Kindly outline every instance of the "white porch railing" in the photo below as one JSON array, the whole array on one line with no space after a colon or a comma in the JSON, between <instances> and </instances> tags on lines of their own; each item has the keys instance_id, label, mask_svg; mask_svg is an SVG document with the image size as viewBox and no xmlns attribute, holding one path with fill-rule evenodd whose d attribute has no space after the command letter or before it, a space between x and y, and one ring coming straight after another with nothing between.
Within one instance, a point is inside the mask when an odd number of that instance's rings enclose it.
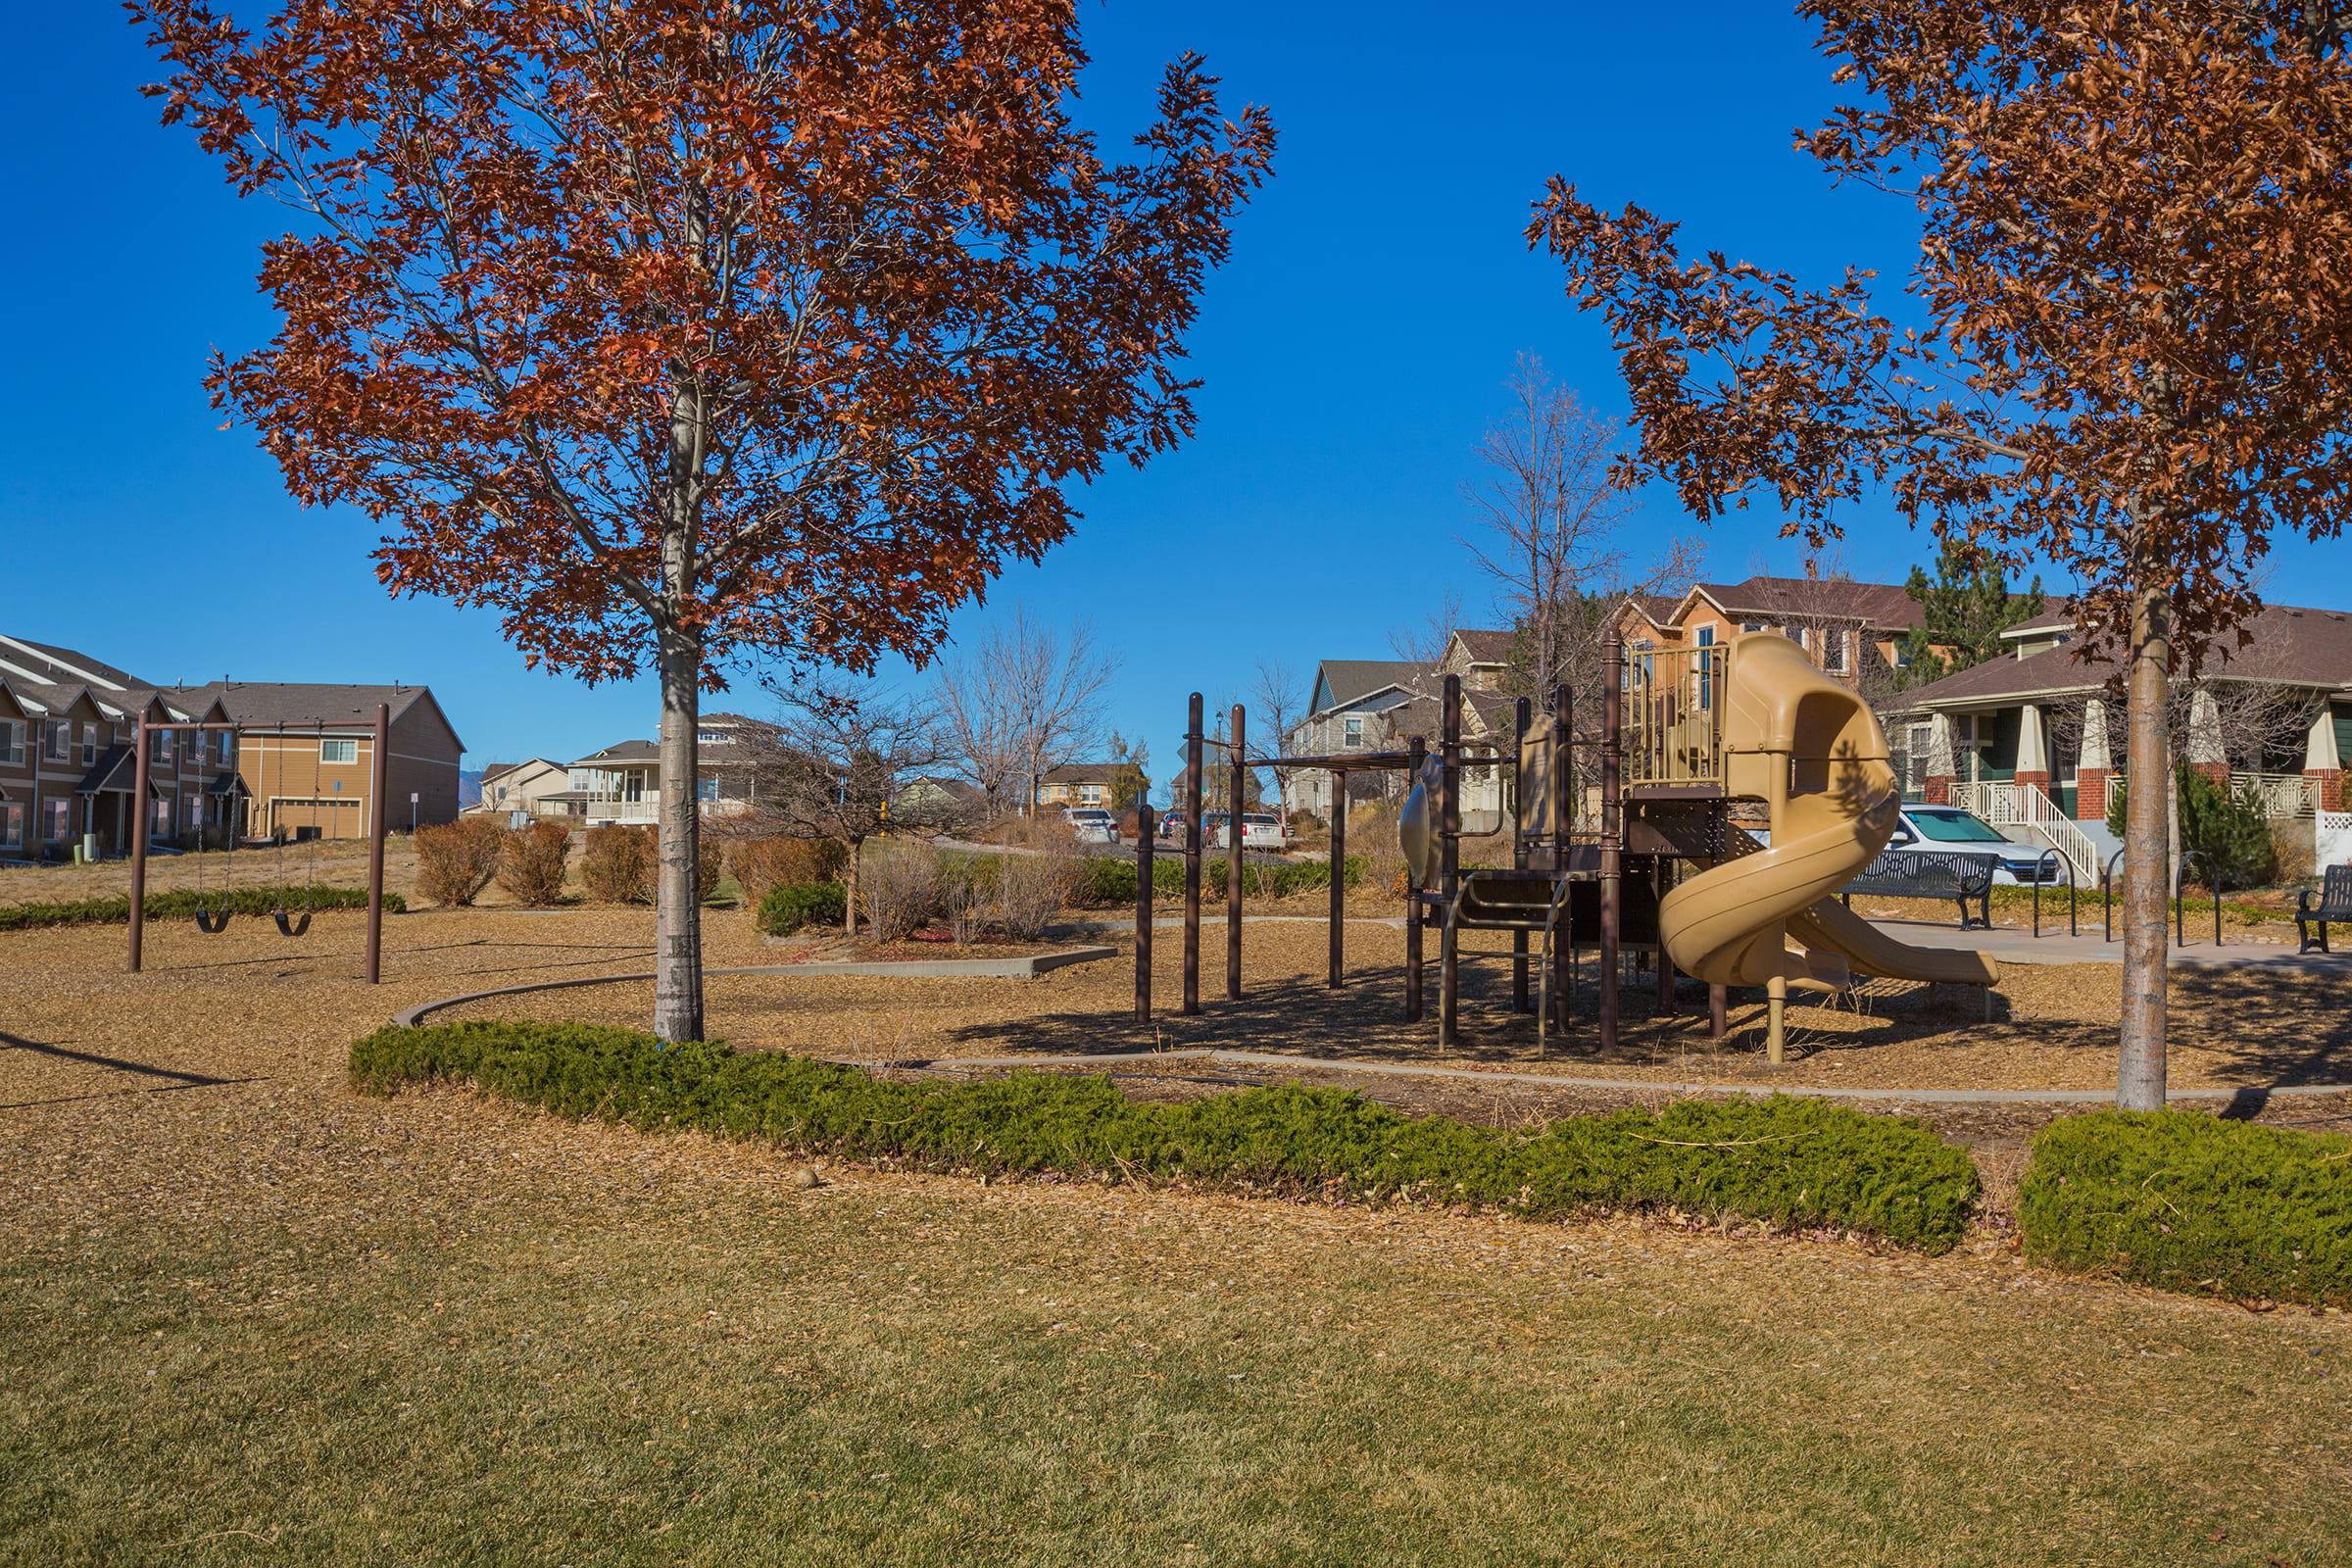
<instances>
[{"instance_id":1,"label":"white porch railing","mask_svg":"<svg viewBox=\"0 0 2352 1568\"><path fill-rule=\"evenodd\" d=\"M652 798L635 801L609 800L584 803L545 802L535 804L534 814L547 819L581 821L592 823L654 823L659 818L659 801Z\"/></svg>"},{"instance_id":2,"label":"white porch railing","mask_svg":"<svg viewBox=\"0 0 2352 1568\"><path fill-rule=\"evenodd\" d=\"M2231 771L2230 782L2231 795L2259 809L2271 821L2290 821L2312 817L2318 808L2318 779L2298 773L2291 774Z\"/></svg>"},{"instance_id":3,"label":"white porch railing","mask_svg":"<svg viewBox=\"0 0 2352 1568\"><path fill-rule=\"evenodd\" d=\"M1956 782L1951 789L1952 804L1968 810L1996 828L2022 827L2064 857L2072 865L2080 886L2095 885L2101 869L2097 846L2040 786L2007 781L1979 780Z\"/></svg>"}]
</instances>

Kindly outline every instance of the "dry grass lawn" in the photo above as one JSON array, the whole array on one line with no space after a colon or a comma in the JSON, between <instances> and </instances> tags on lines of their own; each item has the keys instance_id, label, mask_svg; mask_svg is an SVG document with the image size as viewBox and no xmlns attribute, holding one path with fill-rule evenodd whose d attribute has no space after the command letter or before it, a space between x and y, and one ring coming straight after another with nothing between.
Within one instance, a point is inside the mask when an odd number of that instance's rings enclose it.
<instances>
[{"instance_id":1,"label":"dry grass lawn","mask_svg":"<svg viewBox=\"0 0 2352 1568\"><path fill-rule=\"evenodd\" d=\"M472 986L642 967L651 949L647 911L416 914L389 922L386 986L359 984L360 916L324 913L301 943L249 920L213 939L178 921L151 928L147 976L122 975L120 927L0 934L0 1559L39 1564L413 1561L929 1563L1754 1562L2321 1564L2352 1560L2352 1325L2342 1315L2268 1314L2043 1274L2018 1262L1998 1225L1940 1260L1613 1221L1553 1227L1435 1213L1337 1210L1088 1186L1002 1185L839 1169L801 1193L775 1151L559 1122L459 1092L363 1100L342 1083L347 1044L398 1006ZM1110 963L1022 983L794 980L714 984L713 1026L751 1042L881 1054L979 1054L1124 1040L1125 966ZM1375 1019L1394 1005L1371 928L1355 943L1364 977L1336 1004L1320 989L1318 928L1251 928L1250 1002L1198 1023L1290 1050L1421 1051ZM2261 996L2198 998L2182 975L2184 1029L2217 1075L2257 1069L2276 1015L2342 1016L2344 1001L2273 976ZM2046 1038L2053 1076L2091 1058L2089 970L2013 1004L2004 1052ZM1911 1035L1839 1047L1850 1059L1964 1039L1964 1019L1919 1013ZM712 963L764 960L744 917L711 917ZM643 1006L616 987L569 994L571 1015ZM1465 1059L1522 1060L1506 1038Z\"/></svg>"}]
</instances>

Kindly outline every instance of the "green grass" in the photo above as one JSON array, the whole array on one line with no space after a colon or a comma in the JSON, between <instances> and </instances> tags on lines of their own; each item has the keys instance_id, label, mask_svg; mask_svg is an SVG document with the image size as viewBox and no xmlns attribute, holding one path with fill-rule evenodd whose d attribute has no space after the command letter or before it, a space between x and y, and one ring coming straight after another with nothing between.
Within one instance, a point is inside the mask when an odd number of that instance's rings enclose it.
<instances>
[{"instance_id":1,"label":"green grass","mask_svg":"<svg viewBox=\"0 0 2352 1568\"><path fill-rule=\"evenodd\" d=\"M146 919L191 918L200 907L211 910L225 908L237 915L267 915L281 907L296 910L366 909L369 901L365 889L292 885L281 890L263 887L237 887L226 890L181 889L147 894L144 903ZM131 903L126 895L59 902L39 902L0 906L0 932L80 924L128 923ZM405 912L405 900L398 893L386 892L383 900L386 912Z\"/></svg>"},{"instance_id":2,"label":"green grass","mask_svg":"<svg viewBox=\"0 0 2352 1568\"><path fill-rule=\"evenodd\" d=\"M683 1127L932 1169L1137 1177L1273 1194L1478 1205L1542 1220L1606 1209L1659 1210L1851 1232L1935 1253L1960 1241L1981 1188L1970 1156L1912 1119L1863 1113L1819 1099L1690 1100L1663 1108L1559 1118L1533 1132L1497 1131L1436 1115L1411 1117L1348 1092L1298 1087L1260 1088L1171 1103L1133 1101L1105 1077L1032 1073L949 1085L883 1080L847 1065L700 1043L669 1047L637 1031L580 1025L484 1021L377 1031L352 1047L352 1084L373 1094L442 1080L466 1081L569 1117L598 1117L647 1129Z\"/></svg>"},{"instance_id":3,"label":"green grass","mask_svg":"<svg viewBox=\"0 0 2352 1568\"><path fill-rule=\"evenodd\" d=\"M2352 1344L2330 1326L1957 1274L1917 1278L1857 1252L1497 1225L1453 1244L1441 1218L1379 1220L1159 1197L985 1191L971 1183L859 1179L800 1196L744 1163L710 1171L613 1150L629 1178L601 1184L595 1140L572 1155L534 1149L422 1176L363 1161L318 1193L318 1209L138 1214L0 1253L0 1556L41 1565L317 1563L1264 1564L1690 1563L1954 1565L2340 1562L2352 1526L2342 1411L2352 1396Z\"/></svg>"}]
</instances>

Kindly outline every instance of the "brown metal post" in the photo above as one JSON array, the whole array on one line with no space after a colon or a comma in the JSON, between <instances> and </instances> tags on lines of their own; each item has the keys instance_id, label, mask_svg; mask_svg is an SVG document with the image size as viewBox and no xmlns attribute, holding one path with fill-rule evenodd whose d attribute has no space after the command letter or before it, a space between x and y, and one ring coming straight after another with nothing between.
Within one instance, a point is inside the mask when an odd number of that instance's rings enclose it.
<instances>
[{"instance_id":1,"label":"brown metal post","mask_svg":"<svg viewBox=\"0 0 2352 1568\"><path fill-rule=\"evenodd\" d=\"M1200 928L1202 862L1203 710L1201 694L1194 691L1189 700L1186 745L1185 868L1182 1014L1200 1014Z\"/></svg>"},{"instance_id":2,"label":"brown metal post","mask_svg":"<svg viewBox=\"0 0 2352 1568\"><path fill-rule=\"evenodd\" d=\"M1728 986L1712 983L1709 987L1709 1031L1711 1039L1721 1040L1728 1032Z\"/></svg>"},{"instance_id":3,"label":"brown metal post","mask_svg":"<svg viewBox=\"0 0 2352 1568\"><path fill-rule=\"evenodd\" d=\"M1621 636L1613 625L1604 638L1601 729L1601 836L1599 878L1598 1046L1603 1054L1613 1053L1618 1045L1620 937L1622 906L1622 720L1623 652Z\"/></svg>"},{"instance_id":4,"label":"brown metal post","mask_svg":"<svg viewBox=\"0 0 2352 1568\"><path fill-rule=\"evenodd\" d=\"M1569 685L1563 681L1554 686L1551 725L1551 774L1554 875L1567 875L1575 796L1573 782L1573 697ZM1552 1025L1565 1032L1572 1012L1572 960L1574 945L1573 903L1565 902L1560 922L1555 928L1552 957Z\"/></svg>"},{"instance_id":5,"label":"brown metal post","mask_svg":"<svg viewBox=\"0 0 2352 1568\"><path fill-rule=\"evenodd\" d=\"M131 805L131 867L129 897L127 968L132 973L142 972L143 935L148 835L149 737L143 716L134 716L133 741L135 754L133 795Z\"/></svg>"},{"instance_id":6,"label":"brown metal post","mask_svg":"<svg viewBox=\"0 0 2352 1568\"><path fill-rule=\"evenodd\" d=\"M1152 1014L1152 998L1154 878L1153 873L1153 812L1148 802L1139 803L1138 819L1136 924L1136 1017L1138 1022L1149 1022Z\"/></svg>"},{"instance_id":7,"label":"brown metal post","mask_svg":"<svg viewBox=\"0 0 2352 1568\"><path fill-rule=\"evenodd\" d=\"M389 706L379 702L375 711L370 773L370 796L374 814L369 855L368 907L366 953L366 976L368 984L380 984L384 864L389 801L387 801Z\"/></svg>"},{"instance_id":8,"label":"brown metal post","mask_svg":"<svg viewBox=\"0 0 2352 1568\"><path fill-rule=\"evenodd\" d=\"M1459 975L1458 935L1452 913L1459 895L1458 851L1461 746L1461 685L1459 675L1446 675L1442 686L1440 797L1437 806L1441 906L1447 914L1441 928L1441 1047L1449 1049L1457 1044Z\"/></svg>"},{"instance_id":9,"label":"brown metal post","mask_svg":"<svg viewBox=\"0 0 2352 1568\"><path fill-rule=\"evenodd\" d=\"M1330 862L1328 963L1328 986L1338 988L1344 984L1345 955L1347 826L1347 777L1345 769L1334 769L1333 774L1333 802L1330 831Z\"/></svg>"},{"instance_id":10,"label":"brown metal post","mask_svg":"<svg viewBox=\"0 0 2352 1568\"><path fill-rule=\"evenodd\" d=\"M1246 784L1246 711L1238 702L1230 710L1231 758L1228 813L1227 929L1226 934L1227 963L1226 1000L1236 1002L1242 999L1243 860L1243 817Z\"/></svg>"},{"instance_id":11,"label":"brown metal post","mask_svg":"<svg viewBox=\"0 0 2352 1568\"><path fill-rule=\"evenodd\" d=\"M1406 871L1408 886L1408 906L1405 917L1405 1018L1411 1022L1420 1021L1424 1014L1423 982L1423 912L1422 890L1409 865ZM1419 779L1426 757L1426 742L1420 735L1409 738L1407 787Z\"/></svg>"},{"instance_id":12,"label":"brown metal post","mask_svg":"<svg viewBox=\"0 0 2352 1568\"><path fill-rule=\"evenodd\" d=\"M1525 778L1518 762L1524 759L1532 721L1533 704L1523 695L1514 704L1513 807L1512 862L1514 869L1526 870L1528 859L1525 826ZM1512 933L1513 966L1513 1011L1522 1015L1530 1011L1530 980L1528 932L1521 930Z\"/></svg>"}]
</instances>

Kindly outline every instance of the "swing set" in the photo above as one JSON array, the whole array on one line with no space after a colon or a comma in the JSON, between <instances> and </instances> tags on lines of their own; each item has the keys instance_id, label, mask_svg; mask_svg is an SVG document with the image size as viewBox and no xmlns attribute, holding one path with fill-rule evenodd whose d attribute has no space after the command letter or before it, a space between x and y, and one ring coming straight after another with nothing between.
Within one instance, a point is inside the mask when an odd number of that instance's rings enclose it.
<instances>
[{"instance_id":1,"label":"swing set","mask_svg":"<svg viewBox=\"0 0 2352 1568\"><path fill-rule=\"evenodd\" d=\"M132 840L127 966L132 973L142 972L149 812L151 734L173 732L237 732L246 727L232 722L152 722L142 717L134 723L135 775ZM375 705L368 813L369 862L366 976L368 984L380 983L389 712L387 704ZM314 913L309 898L302 899L300 909L289 906L285 828L273 822L270 836L277 889L270 916L280 936L292 939L308 935ZM239 838L232 820L216 896L201 897L193 918L200 932L218 935L226 929L233 914L233 860ZM275 725L277 790L271 802L283 800L286 725ZM314 832L303 867L305 894L317 887L317 837ZM326 727L322 721L313 729L322 738Z\"/></svg>"}]
</instances>

